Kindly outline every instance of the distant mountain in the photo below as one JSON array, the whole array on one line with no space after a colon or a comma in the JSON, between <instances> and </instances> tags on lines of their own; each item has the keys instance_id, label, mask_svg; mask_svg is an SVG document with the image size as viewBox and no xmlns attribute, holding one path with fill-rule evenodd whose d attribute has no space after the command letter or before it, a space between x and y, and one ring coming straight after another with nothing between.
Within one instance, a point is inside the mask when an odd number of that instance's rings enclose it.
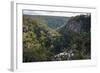
<instances>
[{"instance_id":1,"label":"distant mountain","mask_svg":"<svg viewBox=\"0 0 100 73\"><path fill-rule=\"evenodd\" d=\"M58 16L60 17L56 16L48 16L34 15L25 15L23 16L28 16L34 19L36 19L41 20L39 21L48 25L48 26L54 29L57 29L61 26L65 25L69 19L71 17L64 17Z\"/></svg>"}]
</instances>

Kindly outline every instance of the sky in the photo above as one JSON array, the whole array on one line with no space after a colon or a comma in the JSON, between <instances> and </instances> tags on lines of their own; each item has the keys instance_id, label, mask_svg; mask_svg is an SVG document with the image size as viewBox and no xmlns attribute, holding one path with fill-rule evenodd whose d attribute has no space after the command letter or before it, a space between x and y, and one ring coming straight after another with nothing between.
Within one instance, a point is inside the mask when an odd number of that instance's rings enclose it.
<instances>
[{"instance_id":1,"label":"sky","mask_svg":"<svg viewBox=\"0 0 100 73\"><path fill-rule=\"evenodd\" d=\"M85 13L73 12L61 12L49 11L38 11L40 10L36 11L28 10L23 10L23 14L28 15L42 15L55 16L63 16L70 17L80 15L85 15L90 13Z\"/></svg>"}]
</instances>

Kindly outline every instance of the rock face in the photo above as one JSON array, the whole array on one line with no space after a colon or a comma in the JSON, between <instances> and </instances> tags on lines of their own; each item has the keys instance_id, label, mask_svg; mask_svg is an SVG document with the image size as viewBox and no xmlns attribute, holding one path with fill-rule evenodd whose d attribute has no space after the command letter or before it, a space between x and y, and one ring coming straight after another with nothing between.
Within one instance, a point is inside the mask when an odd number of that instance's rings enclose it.
<instances>
[{"instance_id":1,"label":"rock face","mask_svg":"<svg viewBox=\"0 0 100 73\"><path fill-rule=\"evenodd\" d=\"M70 30L76 32L80 32L81 28L81 23L79 22L74 21L67 23L70 25L66 26L66 30L67 28L70 32Z\"/></svg>"},{"instance_id":2,"label":"rock face","mask_svg":"<svg viewBox=\"0 0 100 73\"><path fill-rule=\"evenodd\" d=\"M77 32L78 33L82 32L86 32L90 31L91 22L89 21L91 21L90 17L91 19L90 15L79 15L81 16L71 17L64 28L65 30L70 31Z\"/></svg>"},{"instance_id":3,"label":"rock face","mask_svg":"<svg viewBox=\"0 0 100 73\"><path fill-rule=\"evenodd\" d=\"M73 51L71 50L72 51L62 52L54 56L54 60L58 60L57 61L64 59L62 60L71 60L74 55Z\"/></svg>"}]
</instances>

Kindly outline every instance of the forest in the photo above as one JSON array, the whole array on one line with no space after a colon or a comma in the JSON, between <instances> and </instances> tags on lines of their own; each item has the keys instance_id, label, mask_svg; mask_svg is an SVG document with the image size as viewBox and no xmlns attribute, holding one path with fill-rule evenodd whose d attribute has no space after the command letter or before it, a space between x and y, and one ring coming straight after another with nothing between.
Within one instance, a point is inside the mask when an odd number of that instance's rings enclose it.
<instances>
[{"instance_id":1,"label":"forest","mask_svg":"<svg viewBox=\"0 0 100 73\"><path fill-rule=\"evenodd\" d=\"M24 15L23 13L23 38L22 36L23 42L23 62L34 62L51 61L57 61L78 60L82 60L91 59L91 16L90 14L86 15L79 15L70 17L52 16L48 16L30 15Z\"/></svg>"}]
</instances>

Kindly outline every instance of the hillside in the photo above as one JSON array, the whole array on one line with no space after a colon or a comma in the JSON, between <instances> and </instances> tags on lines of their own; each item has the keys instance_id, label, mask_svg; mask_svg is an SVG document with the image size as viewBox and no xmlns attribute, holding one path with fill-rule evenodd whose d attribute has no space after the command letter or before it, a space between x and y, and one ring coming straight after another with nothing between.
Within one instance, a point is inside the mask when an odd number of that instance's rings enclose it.
<instances>
[{"instance_id":1,"label":"hillside","mask_svg":"<svg viewBox=\"0 0 100 73\"><path fill-rule=\"evenodd\" d=\"M91 23L91 19L90 15L86 16L88 15L79 15L81 16L71 17L70 19L66 24L66 26L61 29L64 29L64 31L71 31L79 33L80 32L89 32L90 31Z\"/></svg>"},{"instance_id":2,"label":"hillside","mask_svg":"<svg viewBox=\"0 0 100 73\"><path fill-rule=\"evenodd\" d=\"M23 62L30 62L47 61L55 61L72 60L89 59L91 58L91 39L90 35L91 35L90 29L91 23L91 19L90 15L83 15L72 17L64 17L46 16L39 16L23 15Z\"/></svg>"},{"instance_id":3,"label":"hillside","mask_svg":"<svg viewBox=\"0 0 100 73\"><path fill-rule=\"evenodd\" d=\"M80 53L76 53L79 54L80 58L85 58L83 57L88 58L90 58L91 52L91 30L90 32L91 28L91 16L89 15L81 15L79 16L71 17L70 19L65 26L66 27L61 28L59 31L63 36L68 43L68 46L70 47L68 47L71 51L71 49L74 50L75 53L75 51Z\"/></svg>"}]
</instances>

